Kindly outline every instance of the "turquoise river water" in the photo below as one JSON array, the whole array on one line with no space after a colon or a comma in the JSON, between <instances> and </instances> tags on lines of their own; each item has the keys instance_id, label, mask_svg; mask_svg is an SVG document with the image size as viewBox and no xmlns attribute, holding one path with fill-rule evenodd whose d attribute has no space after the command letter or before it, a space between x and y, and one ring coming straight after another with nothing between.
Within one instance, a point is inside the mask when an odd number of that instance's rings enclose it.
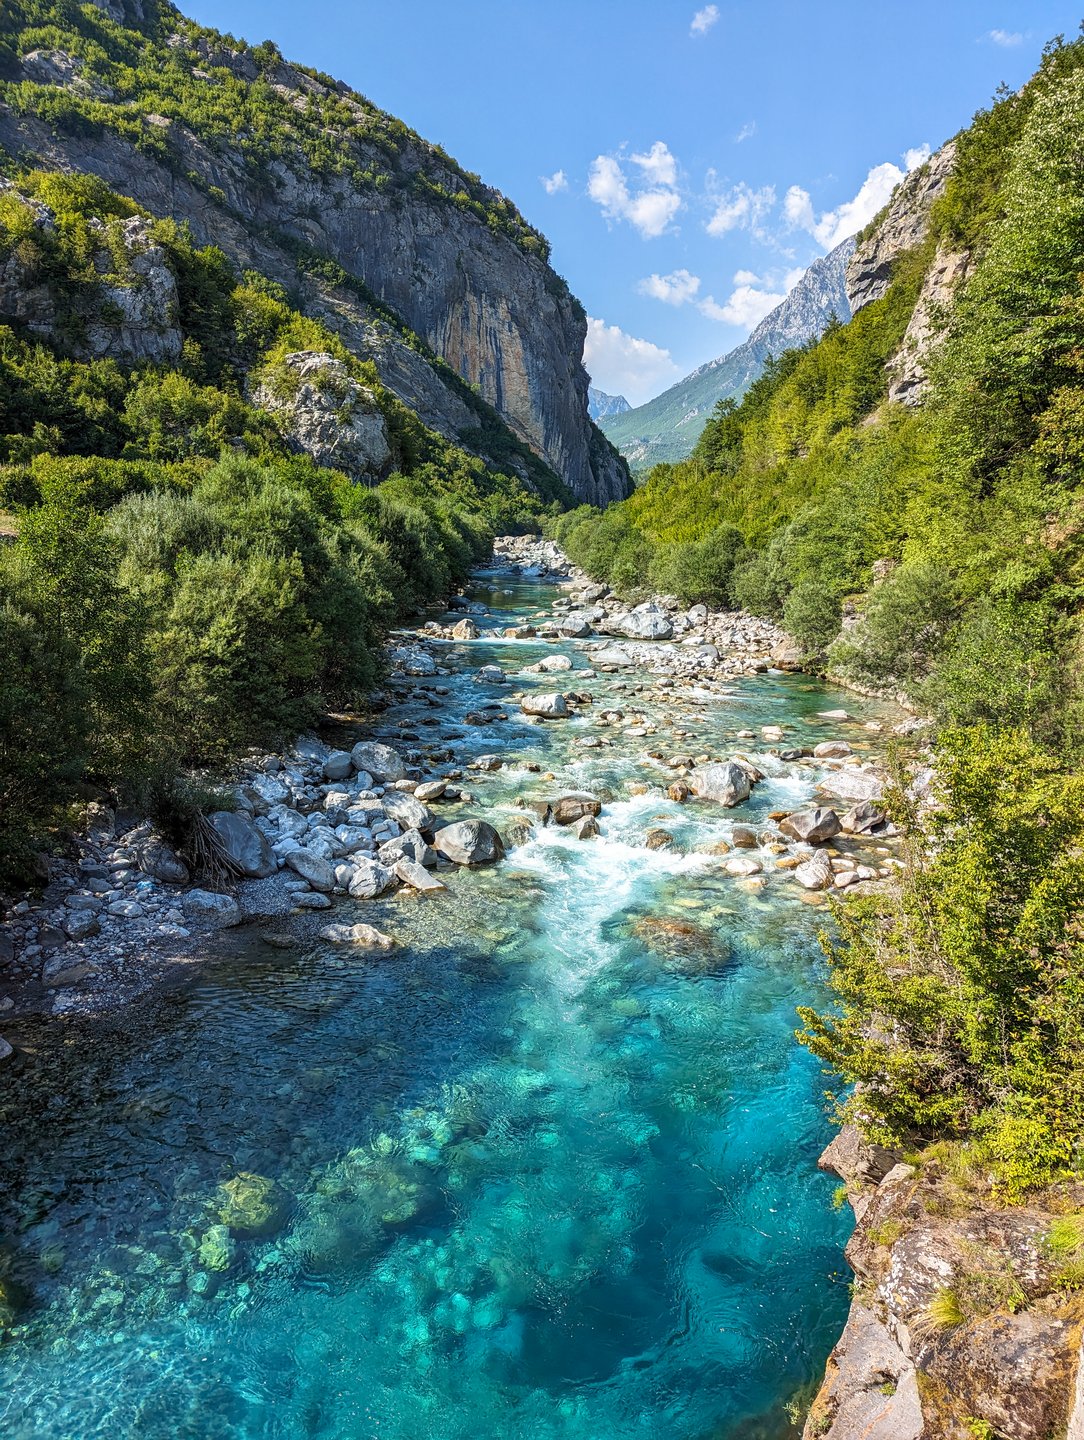
<instances>
[{"instance_id":1,"label":"turquoise river water","mask_svg":"<svg viewBox=\"0 0 1084 1440\"><path fill-rule=\"evenodd\" d=\"M461 813L487 814L507 832L515 798L588 787L606 800L597 841L547 827L493 869L449 874L446 896L338 902L335 919L366 918L403 942L394 955L354 957L314 941L287 952L237 932L186 981L116 1017L44 1026L4 1070L2 1208L6 1283L21 1300L17 1327L0 1350L0 1433L12 1440L309 1440L724 1440L795 1435L786 1404L815 1384L847 1311L846 1218L815 1162L830 1133L817 1065L792 1042L796 1005L821 998L816 930L823 917L782 874L759 890L728 877L710 849L732 829L808 799L819 771L765 757L768 777L737 811L672 803L646 748L730 754L736 730L781 723L794 746L843 733L857 749L878 743L860 724L825 721L817 713L843 704L860 723L878 710L791 675L736 682L726 700L629 692L646 674L530 677L520 685L591 690L600 709L675 716L695 740L614 738L610 749L576 750L589 718L532 727L518 718L463 725L464 714L509 694L474 677L486 662L514 671L555 648L541 642L481 641L443 648L451 678L418 681L417 695L383 717L382 738L419 750L504 754L506 768L469 782L477 799ZM553 586L491 575L475 591L508 624L550 602ZM224 1186L240 1175L264 1177L238 1234L223 1227ZM646 830L662 824L676 837L672 850L645 849ZM451 688L438 709L425 700L438 682ZM537 761L557 782L516 766Z\"/></svg>"}]
</instances>

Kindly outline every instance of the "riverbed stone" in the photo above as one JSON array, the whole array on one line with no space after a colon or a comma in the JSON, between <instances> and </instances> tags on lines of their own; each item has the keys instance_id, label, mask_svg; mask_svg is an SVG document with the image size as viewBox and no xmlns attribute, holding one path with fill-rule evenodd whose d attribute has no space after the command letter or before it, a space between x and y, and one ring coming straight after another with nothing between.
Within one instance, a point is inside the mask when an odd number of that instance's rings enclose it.
<instances>
[{"instance_id":1,"label":"riverbed stone","mask_svg":"<svg viewBox=\"0 0 1084 1440\"><path fill-rule=\"evenodd\" d=\"M830 860L824 852L817 852L808 860L798 865L793 872L795 878L806 890L815 891L826 889L834 883L834 875Z\"/></svg>"},{"instance_id":2,"label":"riverbed stone","mask_svg":"<svg viewBox=\"0 0 1084 1440\"><path fill-rule=\"evenodd\" d=\"M326 780L331 781L338 781L348 778L352 773L354 768L351 754L343 750L333 750L323 762L323 773Z\"/></svg>"},{"instance_id":3,"label":"riverbed stone","mask_svg":"<svg viewBox=\"0 0 1084 1440\"><path fill-rule=\"evenodd\" d=\"M524 714L546 718L566 718L570 712L566 696L558 692L546 692L524 696L521 702L521 708Z\"/></svg>"},{"instance_id":4,"label":"riverbed stone","mask_svg":"<svg viewBox=\"0 0 1084 1440\"><path fill-rule=\"evenodd\" d=\"M187 892L182 901L182 908L187 919L216 929L229 928L240 923L242 919L242 914L238 903L232 896L197 888Z\"/></svg>"},{"instance_id":5,"label":"riverbed stone","mask_svg":"<svg viewBox=\"0 0 1084 1440\"><path fill-rule=\"evenodd\" d=\"M329 943L376 951L387 951L395 948L396 942L389 936L369 924L359 923L354 925L344 924L334 924L326 926L319 932L321 938Z\"/></svg>"},{"instance_id":6,"label":"riverbed stone","mask_svg":"<svg viewBox=\"0 0 1084 1440\"><path fill-rule=\"evenodd\" d=\"M825 807L816 807L812 809L792 813L779 822L779 828L782 833L797 841L815 845L823 843L839 834L842 829L840 819L835 810Z\"/></svg>"},{"instance_id":7,"label":"riverbed stone","mask_svg":"<svg viewBox=\"0 0 1084 1440\"><path fill-rule=\"evenodd\" d=\"M353 877L348 887L350 895L355 898L374 898L392 887L395 882L395 878L390 868L373 859L360 859L355 864Z\"/></svg>"},{"instance_id":8,"label":"riverbed stone","mask_svg":"<svg viewBox=\"0 0 1084 1440\"><path fill-rule=\"evenodd\" d=\"M385 794L382 803L384 813L406 829L418 831L431 829L435 819L432 813L416 796L401 792L393 791Z\"/></svg>"},{"instance_id":9,"label":"riverbed stone","mask_svg":"<svg viewBox=\"0 0 1084 1440\"><path fill-rule=\"evenodd\" d=\"M688 778L689 787L696 796L731 808L747 800L751 793L751 779L746 769L735 761L713 763L698 767L691 772Z\"/></svg>"},{"instance_id":10,"label":"riverbed stone","mask_svg":"<svg viewBox=\"0 0 1084 1440\"><path fill-rule=\"evenodd\" d=\"M364 741L355 745L350 753L355 769L366 773L379 782L391 782L404 778L406 773L406 764L401 755L391 747L380 742Z\"/></svg>"},{"instance_id":11,"label":"riverbed stone","mask_svg":"<svg viewBox=\"0 0 1084 1440\"><path fill-rule=\"evenodd\" d=\"M298 847L287 852L285 858L287 865L306 881L315 890L327 893L333 889L335 884L334 871L328 859L304 847Z\"/></svg>"},{"instance_id":12,"label":"riverbed stone","mask_svg":"<svg viewBox=\"0 0 1084 1440\"><path fill-rule=\"evenodd\" d=\"M395 862L393 869L397 878L412 889L422 892L442 891L447 888L444 883L421 864L405 856Z\"/></svg>"},{"instance_id":13,"label":"riverbed stone","mask_svg":"<svg viewBox=\"0 0 1084 1440\"><path fill-rule=\"evenodd\" d=\"M487 822L478 820L466 820L450 824L435 832L433 843L435 848L442 856L456 864L471 866L493 863L504 857L504 846L498 831Z\"/></svg>"},{"instance_id":14,"label":"riverbed stone","mask_svg":"<svg viewBox=\"0 0 1084 1440\"><path fill-rule=\"evenodd\" d=\"M208 815L208 821L218 837L227 860L240 874L253 879L264 879L277 872L277 863L267 838L248 816L240 812L219 811Z\"/></svg>"}]
</instances>

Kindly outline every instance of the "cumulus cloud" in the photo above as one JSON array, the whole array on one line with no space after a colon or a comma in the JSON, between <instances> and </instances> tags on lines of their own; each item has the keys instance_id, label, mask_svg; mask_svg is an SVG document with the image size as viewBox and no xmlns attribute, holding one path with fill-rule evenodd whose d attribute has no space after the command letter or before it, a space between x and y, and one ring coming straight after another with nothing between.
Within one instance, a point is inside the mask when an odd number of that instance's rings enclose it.
<instances>
[{"instance_id":1,"label":"cumulus cloud","mask_svg":"<svg viewBox=\"0 0 1084 1440\"><path fill-rule=\"evenodd\" d=\"M757 126L755 121L752 121L744 123L735 137L735 143L739 145L756 134Z\"/></svg>"},{"instance_id":2,"label":"cumulus cloud","mask_svg":"<svg viewBox=\"0 0 1084 1440\"><path fill-rule=\"evenodd\" d=\"M611 221L627 220L645 238L655 238L666 231L683 203L677 184L677 162L664 142L656 141L647 152L631 155L631 160L641 173L639 184L631 185L619 159L611 155L599 155L591 164L588 181L588 194L601 208L605 217Z\"/></svg>"},{"instance_id":3,"label":"cumulus cloud","mask_svg":"<svg viewBox=\"0 0 1084 1440\"><path fill-rule=\"evenodd\" d=\"M872 168L855 196L838 207L816 216L809 192L797 185L791 186L786 193L783 204L784 217L789 227L803 229L812 235L825 250L831 250L844 239L860 230L883 208L906 173L927 159L930 152L928 144L908 150L903 157L906 170L891 162L885 162Z\"/></svg>"},{"instance_id":4,"label":"cumulus cloud","mask_svg":"<svg viewBox=\"0 0 1084 1440\"><path fill-rule=\"evenodd\" d=\"M720 237L735 229L748 229L757 237L763 236L763 222L775 205L776 195L774 187L769 185L754 191L746 182L740 182L716 199L715 210L706 227L710 235Z\"/></svg>"},{"instance_id":5,"label":"cumulus cloud","mask_svg":"<svg viewBox=\"0 0 1084 1440\"><path fill-rule=\"evenodd\" d=\"M584 353L584 365L596 385L608 393L624 395L634 406L645 402L677 378L680 372L669 351L646 340L632 337L615 325L608 325L603 320L589 317Z\"/></svg>"},{"instance_id":6,"label":"cumulus cloud","mask_svg":"<svg viewBox=\"0 0 1084 1440\"><path fill-rule=\"evenodd\" d=\"M720 17L719 7L715 4L709 4L695 13L690 26L690 34L694 36L705 35L716 24Z\"/></svg>"},{"instance_id":7,"label":"cumulus cloud","mask_svg":"<svg viewBox=\"0 0 1084 1440\"><path fill-rule=\"evenodd\" d=\"M702 313L708 318L750 330L785 298L784 293L759 290L750 284L742 284L735 287L727 300L720 306L711 295L706 297L700 307Z\"/></svg>"},{"instance_id":8,"label":"cumulus cloud","mask_svg":"<svg viewBox=\"0 0 1084 1440\"><path fill-rule=\"evenodd\" d=\"M640 293L673 306L680 306L693 299L699 290L701 282L699 277L683 268L665 275L655 273L639 282L637 288Z\"/></svg>"},{"instance_id":9,"label":"cumulus cloud","mask_svg":"<svg viewBox=\"0 0 1084 1440\"><path fill-rule=\"evenodd\" d=\"M738 270L733 277L733 288L727 300L721 304L709 295L699 302L698 308L707 318L750 330L783 301L806 271L799 267L788 271L780 278L778 274L760 276L747 269Z\"/></svg>"},{"instance_id":10,"label":"cumulus cloud","mask_svg":"<svg viewBox=\"0 0 1084 1440\"><path fill-rule=\"evenodd\" d=\"M540 181L547 194L552 195L568 189L568 179L562 168L550 175L540 177Z\"/></svg>"},{"instance_id":11,"label":"cumulus cloud","mask_svg":"<svg viewBox=\"0 0 1084 1440\"><path fill-rule=\"evenodd\" d=\"M995 45L1004 48L1012 48L1020 45L1026 36L1020 32L1012 32L996 28L988 31L985 38Z\"/></svg>"}]
</instances>

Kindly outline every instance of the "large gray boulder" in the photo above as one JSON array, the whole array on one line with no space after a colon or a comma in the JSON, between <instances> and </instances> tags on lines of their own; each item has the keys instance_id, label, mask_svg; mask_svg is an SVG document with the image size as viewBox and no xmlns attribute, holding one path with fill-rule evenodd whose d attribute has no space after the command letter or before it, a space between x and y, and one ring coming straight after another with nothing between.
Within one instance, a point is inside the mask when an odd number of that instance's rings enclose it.
<instances>
[{"instance_id":1,"label":"large gray boulder","mask_svg":"<svg viewBox=\"0 0 1084 1440\"><path fill-rule=\"evenodd\" d=\"M329 861L307 849L299 847L287 852L285 857L286 863L314 889L320 892L327 893L333 890L336 882L333 868Z\"/></svg>"},{"instance_id":2,"label":"large gray boulder","mask_svg":"<svg viewBox=\"0 0 1084 1440\"><path fill-rule=\"evenodd\" d=\"M187 884L190 878L189 868L172 847L157 837L152 837L138 848L138 858L139 868L146 874L167 884L178 885Z\"/></svg>"},{"instance_id":3,"label":"large gray boulder","mask_svg":"<svg viewBox=\"0 0 1084 1440\"><path fill-rule=\"evenodd\" d=\"M557 691L524 696L521 702L521 708L524 714L546 718L566 718L570 712L566 697Z\"/></svg>"},{"instance_id":4,"label":"large gray boulder","mask_svg":"<svg viewBox=\"0 0 1084 1440\"><path fill-rule=\"evenodd\" d=\"M379 742L360 742L352 748L351 757L354 765L358 771L366 772L377 782L393 782L404 778L406 773L406 765L401 755L391 747Z\"/></svg>"},{"instance_id":5,"label":"large gray boulder","mask_svg":"<svg viewBox=\"0 0 1084 1440\"><path fill-rule=\"evenodd\" d=\"M817 807L813 809L794 813L781 820L778 827L782 833L798 841L813 844L821 844L839 834L842 829L841 821L834 809L823 807Z\"/></svg>"},{"instance_id":6,"label":"large gray boulder","mask_svg":"<svg viewBox=\"0 0 1084 1440\"><path fill-rule=\"evenodd\" d=\"M421 865L431 867L437 863L436 853L417 829L411 829L380 846L378 854L382 864L392 867L401 859L405 858Z\"/></svg>"},{"instance_id":7,"label":"large gray boulder","mask_svg":"<svg viewBox=\"0 0 1084 1440\"><path fill-rule=\"evenodd\" d=\"M484 821L468 820L454 823L444 827L436 832L433 844L438 853L454 863L468 866L492 863L504 857L504 846L499 834L493 826Z\"/></svg>"},{"instance_id":8,"label":"large gray boulder","mask_svg":"<svg viewBox=\"0 0 1084 1440\"><path fill-rule=\"evenodd\" d=\"M374 898L383 893L395 884L395 877L391 869L383 864L369 858L358 858L355 863L353 877L348 886L349 894L355 898Z\"/></svg>"},{"instance_id":9,"label":"large gray boulder","mask_svg":"<svg viewBox=\"0 0 1084 1440\"><path fill-rule=\"evenodd\" d=\"M708 764L694 769L688 777L688 782L694 794L700 798L713 801L726 807L733 807L748 799L751 792L750 776L742 766L732 761Z\"/></svg>"},{"instance_id":10,"label":"large gray boulder","mask_svg":"<svg viewBox=\"0 0 1084 1440\"><path fill-rule=\"evenodd\" d=\"M240 923L242 916L241 910L236 900L231 896L199 889L188 891L181 904L187 919L217 929L231 927Z\"/></svg>"},{"instance_id":11,"label":"large gray boulder","mask_svg":"<svg viewBox=\"0 0 1084 1440\"><path fill-rule=\"evenodd\" d=\"M266 837L247 815L240 812L215 812L208 816L208 821L218 837L227 859L238 872L249 878L264 879L276 873L278 867L274 854Z\"/></svg>"},{"instance_id":12,"label":"large gray boulder","mask_svg":"<svg viewBox=\"0 0 1084 1440\"><path fill-rule=\"evenodd\" d=\"M664 612L650 611L636 611L617 616L611 623L611 628L630 638L640 640L667 640L672 638L674 633L672 621Z\"/></svg>"},{"instance_id":13,"label":"large gray boulder","mask_svg":"<svg viewBox=\"0 0 1084 1440\"><path fill-rule=\"evenodd\" d=\"M382 805L385 814L407 829L419 830L429 830L435 821L432 812L420 801L412 795L397 791L390 791L383 796Z\"/></svg>"}]
</instances>

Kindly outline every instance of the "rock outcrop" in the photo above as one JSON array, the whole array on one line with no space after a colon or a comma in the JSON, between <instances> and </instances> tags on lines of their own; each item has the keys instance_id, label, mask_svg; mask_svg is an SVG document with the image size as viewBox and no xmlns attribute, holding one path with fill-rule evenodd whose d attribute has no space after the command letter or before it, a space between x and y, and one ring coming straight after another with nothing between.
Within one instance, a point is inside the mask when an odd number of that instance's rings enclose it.
<instances>
[{"instance_id":1,"label":"rock outcrop","mask_svg":"<svg viewBox=\"0 0 1084 1440\"><path fill-rule=\"evenodd\" d=\"M1046 1240L1055 1216L1043 1206L1002 1206L988 1196L966 1195L931 1162L920 1171L845 1129L822 1156L821 1165L843 1178L858 1222L846 1253L857 1279L848 1323L827 1364L826 1377L804 1428L807 1440L963 1440L981 1433L1022 1440L1065 1434L1075 1405L1084 1317L1084 1298L1059 1283L1059 1265ZM1058 1197L1069 1210L1080 1210L1084 1186Z\"/></svg>"},{"instance_id":2,"label":"rock outcrop","mask_svg":"<svg viewBox=\"0 0 1084 1440\"><path fill-rule=\"evenodd\" d=\"M883 297L891 284L893 268L899 257L922 243L928 232L931 209L935 201L943 194L955 162L955 143L950 141L939 150L924 164L909 173L896 189L886 208L874 222L871 231L857 243L846 269L846 290L852 314L869 303Z\"/></svg>"},{"instance_id":3,"label":"rock outcrop","mask_svg":"<svg viewBox=\"0 0 1084 1440\"><path fill-rule=\"evenodd\" d=\"M344 363L328 353L303 351L285 355L274 377L266 377L253 392L254 403L274 414L283 437L297 450L308 454L320 465L342 470L353 478L377 480L385 475L393 460L385 420L375 394L351 378Z\"/></svg>"},{"instance_id":4,"label":"rock outcrop","mask_svg":"<svg viewBox=\"0 0 1084 1440\"><path fill-rule=\"evenodd\" d=\"M602 505L629 493L628 470L588 417L588 378L582 364L587 318L544 257L545 247L501 196L468 177L444 155L338 82L252 51L190 25L165 5L155 22L176 62L195 78L226 72L236 84L261 87L260 105L272 107L283 130L312 104L335 116L324 138L341 155L341 172L313 166L303 146L284 145L257 160L203 128L200 114L172 118L141 111L139 98L96 94L95 105L117 107L117 123L55 129L41 116L0 106L0 147L13 156L33 153L43 167L90 172L157 215L188 223L197 241L218 244L239 266L256 270L300 293L303 306L338 332L354 353L374 361L383 383L443 435L528 476L530 470L498 436L472 389L579 499ZM75 94L87 83L78 64L60 50L37 53L30 62L36 82ZM134 27L141 20L140 6L100 0L98 8ZM155 147L138 147L129 136L138 120L156 137ZM399 320L433 352L433 363L398 325ZM148 45L144 32L132 29L133 46ZM149 49L141 63L157 64Z\"/></svg>"}]
</instances>

